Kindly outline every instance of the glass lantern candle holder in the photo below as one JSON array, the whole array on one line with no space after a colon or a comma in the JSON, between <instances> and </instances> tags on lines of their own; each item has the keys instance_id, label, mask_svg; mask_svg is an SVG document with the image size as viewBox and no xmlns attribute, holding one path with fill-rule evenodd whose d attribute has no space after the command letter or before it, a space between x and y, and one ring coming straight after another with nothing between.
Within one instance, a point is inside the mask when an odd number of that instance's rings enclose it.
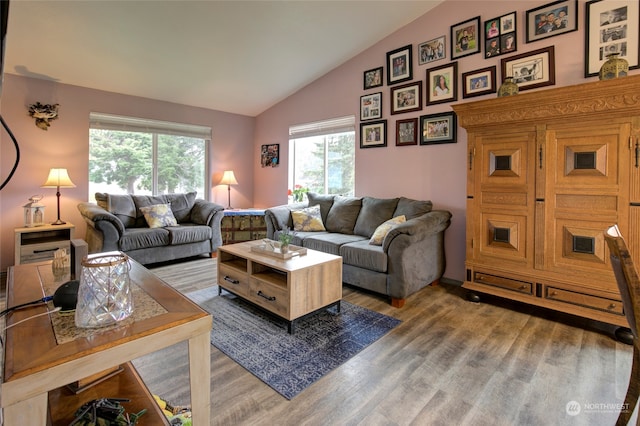
<instances>
[{"instance_id":1,"label":"glass lantern candle holder","mask_svg":"<svg viewBox=\"0 0 640 426\"><path fill-rule=\"evenodd\" d=\"M43 196L35 196L35 195L29 198L29 202L23 206L24 212L24 227L30 227L41 226L45 224L44 218L45 206L39 202Z\"/></svg>"},{"instance_id":2,"label":"glass lantern candle holder","mask_svg":"<svg viewBox=\"0 0 640 426\"><path fill-rule=\"evenodd\" d=\"M85 257L82 262L82 266L75 317L76 326L82 328L93 328L107 326L128 318L133 312L133 300L131 291L129 274L130 266L129 260L126 254L118 252L113 252L100 255Z\"/></svg>"}]
</instances>

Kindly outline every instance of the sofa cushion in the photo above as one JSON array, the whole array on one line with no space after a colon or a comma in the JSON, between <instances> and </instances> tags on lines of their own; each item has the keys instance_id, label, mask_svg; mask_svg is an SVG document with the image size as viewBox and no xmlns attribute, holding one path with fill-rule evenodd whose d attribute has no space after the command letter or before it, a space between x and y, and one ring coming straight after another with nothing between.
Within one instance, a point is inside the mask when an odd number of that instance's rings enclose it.
<instances>
[{"instance_id":1,"label":"sofa cushion","mask_svg":"<svg viewBox=\"0 0 640 426\"><path fill-rule=\"evenodd\" d=\"M344 244L365 240L367 242L369 240L361 236L338 233L319 233L321 234L306 237L302 242L304 247L314 250L316 250L335 255L339 255L341 246Z\"/></svg>"},{"instance_id":2,"label":"sofa cushion","mask_svg":"<svg viewBox=\"0 0 640 426\"><path fill-rule=\"evenodd\" d=\"M119 241L121 251L127 251L156 247L160 247L169 245L169 231L165 228L128 228Z\"/></svg>"},{"instance_id":3,"label":"sofa cushion","mask_svg":"<svg viewBox=\"0 0 640 426\"><path fill-rule=\"evenodd\" d=\"M323 223L326 223L328 214L334 202L335 195L330 195L318 194L310 192L307 192L308 206L320 205L321 216Z\"/></svg>"},{"instance_id":4,"label":"sofa cushion","mask_svg":"<svg viewBox=\"0 0 640 426\"><path fill-rule=\"evenodd\" d=\"M179 226L175 226L167 228L169 232L169 240L171 245L185 244L204 241L212 238L212 231L211 227L204 225L184 224Z\"/></svg>"},{"instance_id":5,"label":"sofa cushion","mask_svg":"<svg viewBox=\"0 0 640 426\"><path fill-rule=\"evenodd\" d=\"M137 209L130 195L126 194L123 195L119 194L111 194L96 192L95 197L97 204L104 209L118 217L126 228L134 226L137 215Z\"/></svg>"},{"instance_id":6,"label":"sofa cushion","mask_svg":"<svg viewBox=\"0 0 640 426\"><path fill-rule=\"evenodd\" d=\"M340 247L339 254L343 259L344 264L358 267L383 273L387 272L388 256L383 250L381 246L376 246L370 245L367 239L359 241L345 244Z\"/></svg>"},{"instance_id":7,"label":"sofa cushion","mask_svg":"<svg viewBox=\"0 0 640 426\"><path fill-rule=\"evenodd\" d=\"M313 231L326 231L321 216L320 205L314 205L314 206L305 208L301 210L292 210L291 213L293 224L293 231L304 231L308 232Z\"/></svg>"},{"instance_id":8,"label":"sofa cushion","mask_svg":"<svg viewBox=\"0 0 640 426\"><path fill-rule=\"evenodd\" d=\"M142 207L140 209L150 229L151 228L157 228L177 225L177 221L171 209L170 204L159 204Z\"/></svg>"},{"instance_id":9,"label":"sofa cushion","mask_svg":"<svg viewBox=\"0 0 640 426\"><path fill-rule=\"evenodd\" d=\"M368 244L381 246L386 236L390 231L395 226L406 221L405 215L401 215L388 220L379 226L374 232Z\"/></svg>"},{"instance_id":10,"label":"sofa cushion","mask_svg":"<svg viewBox=\"0 0 640 426\"><path fill-rule=\"evenodd\" d=\"M178 223L189 222L190 220L190 214L195 202L196 196L196 192L191 192L187 193L166 194L163 196L168 204L170 203L172 211Z\"/></svg>"},{"instance_id":11,"label":"sofa cushion","mask_svg":"<svg viewBox=\"0 0 640 426\"><path fill-rule=\"evenodd\" d=\"M362 198L351 197L335 196L333 205L332 206L325 222L325 227L327 231L344 234L353 234L356 221L362 205Z\"/></svg>"},{"instance_id":12,"label":"sofa cushion","mask_svg":"<svg viewBox=\"0 0 640 426\"><path fill-rule=\"evenodd\" d=\"M136 218L134 226L137 227L147 227L147 224L143 214L140 208L159 204L166 204L165 200L163 196L137 195L130 195L136 207Z\"/></svg>"},{"instance_id":13,"label":"sofa cushion","mask_svg":"<svg viewBox=\"0 0 640 426\"><path fill-rule=\"evenodd\" d=\"M354 230L354 234L370 237L372 236L377 227L387 220L391 219L399 200L398 198L386 199L382 199L370 197L362 197L362 206L355 225Z\"/></svg>"},{"instance_id":14,"label":"sofa cushion","mask_svg":"<svg viewBox=\"0 0 640 426\"><path fill-rule=\"evenodd\" d=\"M393 217L404 215L407 221L408 220L424 215L432 210L432 201L421 201L409 199L410 198L401 197L398 202L398 205L393 215Z\"/></svg>"}]
</instances>

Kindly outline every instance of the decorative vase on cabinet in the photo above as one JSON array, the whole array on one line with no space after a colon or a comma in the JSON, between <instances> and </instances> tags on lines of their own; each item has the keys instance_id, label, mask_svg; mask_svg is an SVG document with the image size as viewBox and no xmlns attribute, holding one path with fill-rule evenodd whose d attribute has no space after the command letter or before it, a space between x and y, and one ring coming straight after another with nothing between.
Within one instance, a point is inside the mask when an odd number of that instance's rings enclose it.
<instances>
[{"instance_id":1,"label":"decorative vase on cabinet","mask_svg":"<svg viewBox=\"0 0 640 426\"><path fill-rule=\"evenodd\" d=\"M620 53L616 52L607 55L607 60L600 69L599 74L599 80L607 80L627 76L629 68L628 62L624 59L619 57Z\"/></svg>"},{"instance_id":2,"label":"decorative vase on cabinet","mask_svg":"<svg viewBox=\"0 0 640 426\"><path fill-rule=\"evenodd\" d=\"M517 84L513 81L513 77L506 77L503 83L500 87L498 91L498 97L510 96L518 94L519 88Z\"/></svg>"}]
</instances>

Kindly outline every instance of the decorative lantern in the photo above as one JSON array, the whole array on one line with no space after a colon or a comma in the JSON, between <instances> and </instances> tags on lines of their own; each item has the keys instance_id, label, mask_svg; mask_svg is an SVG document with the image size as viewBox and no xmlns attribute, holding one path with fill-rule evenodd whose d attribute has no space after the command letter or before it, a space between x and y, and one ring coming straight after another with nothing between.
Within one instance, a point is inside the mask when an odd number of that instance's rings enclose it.
<instances>
[{"instance_id":1,"label":"decorative lantern","mask_svg":"<svg viewBox=\"0 0 640 426\"><path fill-rule=\"evenodd\" d=\"M627 60L619 57L620 53L618 52L614 52L606 55L607 60L601 67L599 73L599 79L602 80L614 79L615 78L627 76L629 68L629 64Z\"/></svg>"},{"instance_id":2,"label":"decorative lantern","mask_svg":"<svg viewBox=\"0 0 640 426\"><path fill-rule=\"evenodd\" d=\"M513 77L505 77L503 84L500 87L498 91L498 97L510 96L518 94L519 88L517 84L513 81Z\"/></svg>"},{"instance_id":3,"label":"decorative lantern","mask_svg":"<svg viewBox=\"0 0 640 426\"><path fill-rule=\"evenodd\" d=\"M38 202L44 197L41 195L34 195L28 199L31 201L23 206L24 212L24 226L27 227L41 226L45 224L44 220L44 216L45 206Z\"/></svg>"}]
</instances>

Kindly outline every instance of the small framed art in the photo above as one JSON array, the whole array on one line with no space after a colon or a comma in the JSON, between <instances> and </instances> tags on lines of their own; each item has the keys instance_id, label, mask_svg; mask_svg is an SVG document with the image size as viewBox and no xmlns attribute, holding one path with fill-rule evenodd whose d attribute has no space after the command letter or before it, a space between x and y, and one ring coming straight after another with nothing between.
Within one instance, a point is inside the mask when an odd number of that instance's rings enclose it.
<instances>
[{"instance_id":1,"label":"small framed art","mask_svg":"<svg viewBox=\"0 0 640 426\"><path fill-rule=\"evenodd\" d=\"M439 37L420 44L418 47L419 61L419 65L421 65L446 58L446 50L445 35Z\"/></svg>"},{"instance_id":2,"label":"small framed art","mask_svg":"<svg viewBox=\"0 0 640 426\"><path fill-rule=\"evenodd\" d=\"M481 43L480 16L476 17L471 19L457 24L450 27L451 31L450 39L451 41L451 60L481 52Z\"/></svg>"},{"instance_id":3,"label":"small framed art","mask_svg":"<svg viewBox=\"0 0 640 426\"><path fill-rule=\"evenodd\" d=\"M360 148L387 147L387 136L386 132L387 120L379 120L381 121L360 123Z\"/></svg>"},{"instance_id":4,"label":"small framed art","mask_svg":"<svg viewBox=\"0 0 640 426\"><path fill-rule=\"evenodd\" d=\"M526 43L578 30L578 0L560 0L526 11Z\"/></svg>"},{"instance_id":5,"label":"small framed art","mask_svg":"<svg viewBox=\"0 0 640 426\"><path fill-rule=\"evenodd\" d=\"M382 86L383 84L383 67L378 67L364 72L363 80L364 84L364 90Z\"/></svg>"},{"instance_id":6,"label":"small framed art","mask_svg":"<svg viewBox=\"0 0 640 426\"><path fill-rule=\"evenodd\" d=\"M411 119L396 120L396 146L400 146L417 145L418 122L418 118L409 118Z\"/></svg>"},{"instance_id":7,"label":"small framed art","mask_svg":"<svg viewBox=\"0 0 640 426\"><path fill-rule=\"evenodd\" d=\"M360 120L363 121L375 119L378 119L382 117L382 92L378 92L372 94L364 95L360 97Z\"/></svg>"},{"instance_id":8,"label":"small framed art","mask_svg":"<svg viewBox=\"0 0 640 426\"><path fill-rule=\"evenodd\" d=\"M513 77L513 81L519 86L519 90L526 90L555 84L554 45L548 47L502 59L501 64L502 78L509 77Z\"/></svg>"},{"instance_id":9,"label":"small framed art","mask_svg":"<svg viewBox=\"0 0 640 426\"><path fill-rule=\"evenodd\" d=\"M639 35L640 5L637 0L621 0L616 2L600 1L591 1L586 3L586 11L585 20L586 24L585 35L585 78L598 75L600 69L610 53L619 53L620 58L626 59L630 70L639 68L639 58L640 52Z\"/></svg>"},{"instance_id":10,"label":"small framed art","mask_svg":"<svg viewBox=\"0 0 640 426\"><path fill-rule=\"evenodd\" d=\"M426 83L427 96L426 106L457 100L457 62L453 62L448 64L426 70Z\"/></svg>"},{"instance_id":11,"label":"small framed art","mask_svg":"<svg viewBox=\"0 0 640 426\"><path fill-rule=\"evenodd\" d=\"M485 48L485 58L493 57L517 51L516 12L511 13L485 21L484 24Z\"/></svg>"},{"instance_id":12,"label":"small framed art","mask_svg":"<svg viewBox=\"0 0 640 426\"><path fill-rule=\"evenodd\" d=\"M391 106L391 114L396 114L413 111L419 111L422 107L422 82L418 81L403 85L390 88Z\"/></svg>"},{"instance_id":13,"label":"small framed art","mask_svg":"<svg viewBox=\"0 0 640 426\"><path fill-rule=\"evenodd\" d=\"M489 67L468 72L462 74L463 94L463 98L468 98L497 92L496 83L496 66L491 67Z\"/></svg>"},{"instance_id":14,"label":"small framed art","mask_svg":"<svg viewBox=\"0 0 640 426\"><path fill-rule=\"evenodd\" d=\"M279 144L269 144L261 146L261 163L262 167L277 167L279 164Z\"/></svg>"},{"instance_id":15,"label":"small framed art","mask_svg":"<svg viewBox=\"0 0 640 426\"><path fill-rule=\"evenodd\" d=\"M456 133L457 125L456 114L453 112L445 112L436 114L424 115L420 117L420 122L421 136L420 145L440 144L449 143L456 143Z\"/></svg>"},{"instance_id":16,"label":"small framed art","mask_svg":"<svg viewBox=\"0 0 640 426\"><path fill-rule=\"evenodd\" d=\"M395 50L387 52L387 84L390 85L413 79L412 78L412 46L411 44Z\"/></svg>"}]
</instances>

